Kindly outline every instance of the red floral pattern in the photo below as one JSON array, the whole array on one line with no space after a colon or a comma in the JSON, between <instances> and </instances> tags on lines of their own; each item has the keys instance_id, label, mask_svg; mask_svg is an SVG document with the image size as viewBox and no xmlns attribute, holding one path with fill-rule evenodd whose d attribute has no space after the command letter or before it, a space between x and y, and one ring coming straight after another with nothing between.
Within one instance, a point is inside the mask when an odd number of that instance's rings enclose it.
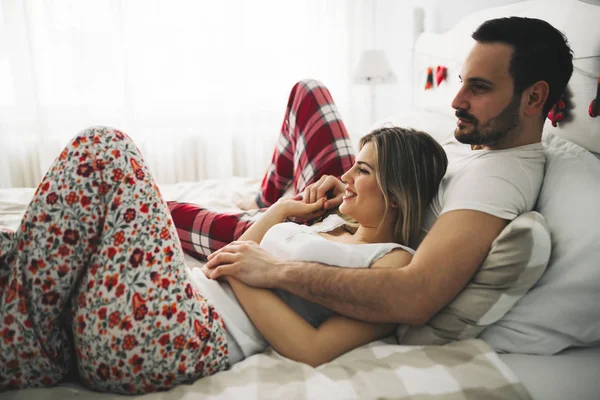
<instances>
[{"instance_id":1,"label":"red floral pattern","mask_svg":"<svg viewBox=\"0 0 600 400\"><path fill-rule=\"evenodd\" d=\"M180 244L170 214L136 146L125 134L108 128L96 127L84 131L72 140L55 161L38 188L17 232L0 230L0 390L54 385L68 374L76 357L80 379L94 390L133 394L167 389L228 368L228 355L223 322L214 309L190 284ZM64 327L72 329L72 339Z\"/></svg>"}]
</instances>

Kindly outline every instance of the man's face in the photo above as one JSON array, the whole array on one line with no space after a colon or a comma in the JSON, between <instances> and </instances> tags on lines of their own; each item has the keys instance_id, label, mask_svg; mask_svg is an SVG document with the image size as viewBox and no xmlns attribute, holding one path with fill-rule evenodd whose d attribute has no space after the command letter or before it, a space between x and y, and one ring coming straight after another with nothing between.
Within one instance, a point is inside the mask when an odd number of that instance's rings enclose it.
<instances>
[{"instance_id":1,"label":"man's face","mask_svg":"<svg viewBox=\"0 0 600 400\"><path fill-rule=\"evenodd\" d=\"M518 129L520 125L520 115L521 95L514 93L514 82L510 75L509 68L513 50L509 45L497 43L476 43L465 61L460 76L462 85L452 103L458 119L455 135L456 139L462 143L474 145L494 145L511 133Z\"/></svg>"}]
</instances>

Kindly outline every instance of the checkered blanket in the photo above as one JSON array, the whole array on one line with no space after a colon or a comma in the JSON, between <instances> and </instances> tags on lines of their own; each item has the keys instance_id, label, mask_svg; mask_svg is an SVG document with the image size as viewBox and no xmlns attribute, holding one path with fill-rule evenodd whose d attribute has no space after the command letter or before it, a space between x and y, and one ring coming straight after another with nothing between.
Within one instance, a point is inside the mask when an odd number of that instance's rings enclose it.
<instances>
[{"instance_id":1,"label":"checkered blanket","mask_svg":"<svg viewBox=\"0 0 600 400\"><path fill-rule=\"evenodd\" d=\"M377 398L410 399L530 399L527 391L489 346L480 340L469 340L442 346L399 346L390 339L377 341L350 352L329 363L315 369L303 364L287 360L272 350L251 357L227 370L189 385L178 387L168 392L139 396L147 400L212 399L373 399ZM78 385L69 384L51 389L33 389L3 393L1 398L9 400L57 398L62 399L110 400L122 397L114 395L90 392Z\"/></svg>"}]
</instances>

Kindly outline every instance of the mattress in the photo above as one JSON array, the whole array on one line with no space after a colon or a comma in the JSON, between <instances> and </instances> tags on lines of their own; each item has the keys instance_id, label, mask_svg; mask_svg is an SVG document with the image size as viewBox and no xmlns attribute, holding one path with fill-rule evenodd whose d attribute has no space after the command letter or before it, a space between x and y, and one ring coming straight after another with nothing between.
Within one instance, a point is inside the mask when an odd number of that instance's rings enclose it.
<instances>
[{"instance_id":1,"label":"mattress","mask_svg":"<svg viewBox=\"0 0 600 400\"><path fill-rule=\"evenodd\" d=\"M374 342L354 350L316 369L287 359L270 349L266 353L253 356L214 376L202 379L191 385L184 385L170 391L143 396L148 399L219 398L296 398L301 399L324 398L371 398L432 399L444 396L451 398L494 398L537 399L597 399L600 392L600 348L571 350L557 356L546 357L510 354L498 355L485 342L474 339L443 346L399 346L391 338ZM257 194L259 181L245 178L233 178L224 180L211 180L160 186L164 199L192 202L223 211L236 211L234 200ZM114 395L91 392L76 382L70 382L51 389L32 389L0 393L1 399L72 399L84 397L88 400L119 398ZM30 188L0 190L0 225L16 228L34 191ZM203 265L198 261L186 255L188 267L193 268Z\"/></svg>"}]
</instances>

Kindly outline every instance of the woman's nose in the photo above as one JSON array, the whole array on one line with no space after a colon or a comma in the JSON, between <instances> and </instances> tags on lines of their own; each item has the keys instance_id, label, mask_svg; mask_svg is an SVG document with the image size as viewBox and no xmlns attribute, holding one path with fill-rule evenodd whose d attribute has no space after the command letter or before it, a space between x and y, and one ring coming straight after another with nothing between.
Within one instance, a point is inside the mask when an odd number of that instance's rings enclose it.
<instances>
[{"instance_id":1,"label":"woman's nose","mask_svg":"<svg viewBox=\"0 0 600 400\"><path fill-rule=\"evenodd\" d=\"M341 176L341 178L342 182L346 183L352 179L352 170L355 168L353 167L352 167Z\"/></svg>"}]
</instances>

